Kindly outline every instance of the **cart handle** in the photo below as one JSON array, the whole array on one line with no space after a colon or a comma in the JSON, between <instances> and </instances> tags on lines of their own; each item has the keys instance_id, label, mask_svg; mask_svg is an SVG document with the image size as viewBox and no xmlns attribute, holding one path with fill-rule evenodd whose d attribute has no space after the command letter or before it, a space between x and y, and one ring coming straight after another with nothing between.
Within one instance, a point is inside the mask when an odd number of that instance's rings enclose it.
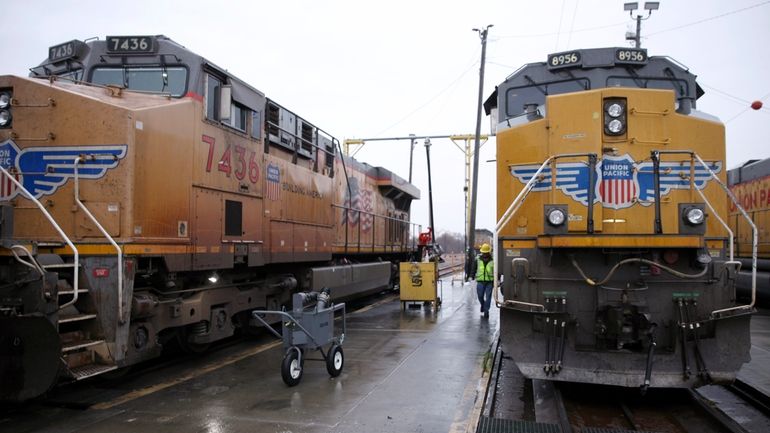
<instances>
[{"instance_id":1,"label":"cart handle","mask_svg":"<svg viewBox=\"0 0 770 433\"><path fill-rule=\"evenodd\" d=\"M302 326L292 315L284 311L266 310L254 310L251 315L258 320L278 338L281 339L283 336L273 329L263 318L259 316L261 314L266 315L270 315L270 314L282 316L286 318L293 323L304 333L308 336L315 346L321 346L309 331ZM341 344L346 332L346 316L345 303L335 305L331 308L333 312L341 309L343 313L342 328L342 337L339 342Z\"/></svg>"}]
</instances>

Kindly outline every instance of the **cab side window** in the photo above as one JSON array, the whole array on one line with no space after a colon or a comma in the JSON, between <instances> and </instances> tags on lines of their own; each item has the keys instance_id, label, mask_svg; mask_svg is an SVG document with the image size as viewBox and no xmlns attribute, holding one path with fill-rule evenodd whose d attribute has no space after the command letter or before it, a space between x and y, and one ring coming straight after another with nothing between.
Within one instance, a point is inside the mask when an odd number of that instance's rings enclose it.
<instances>
[{"instance_id":1,"label":"cab side window","mask_svg":"<svg viewBox=\"0 0 770 433\"><path fill-rule=\"evenodd\" d=\"M212 75L207 74L206 79L207 79L206 88L206 118L212 120L219 120L220 117L218 112L219 102L219 93L222 85L222 81Z\"/></svg>"}]
</instances>

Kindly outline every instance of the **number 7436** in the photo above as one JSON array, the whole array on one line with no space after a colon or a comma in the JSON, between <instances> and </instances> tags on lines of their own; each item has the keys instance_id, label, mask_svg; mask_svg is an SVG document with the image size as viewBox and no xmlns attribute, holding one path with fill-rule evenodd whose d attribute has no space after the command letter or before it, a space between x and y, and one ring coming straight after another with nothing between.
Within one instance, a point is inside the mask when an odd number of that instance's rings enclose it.
<instances>
[{"instance_id":1,"label":"number 7436","mask_svg":"<svg viewBox=\"0 0 770 433\"><path fill-rule=\"evenodd\" d=\"M256 152L252 150L247 150L245 147L237 145L227 145L218 161L217 166L217 171L225 173L228 178L234 175L238 180L242 180L248 175L250 183L258 183L260 172L259 164L256 160ZM211 172L214 158L215 148L215 138L203 134L202 141L209 145L208 154L206 165L206 172ZM235 170L233 170L233 165L236 165ZM246 156L248 152L248 163ZM235 159L233 162L233 153Z\"/></svg>"}]
</instances>

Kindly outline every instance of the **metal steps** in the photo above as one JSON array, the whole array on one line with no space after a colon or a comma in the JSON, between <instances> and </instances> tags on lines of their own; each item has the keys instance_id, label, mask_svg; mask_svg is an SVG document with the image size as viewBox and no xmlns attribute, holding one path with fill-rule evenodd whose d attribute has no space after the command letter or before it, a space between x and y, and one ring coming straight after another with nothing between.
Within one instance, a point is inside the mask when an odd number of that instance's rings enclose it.
<instances>
[{"instance_id":1,"label":"metal steps","mask_svg":"<svg viewBox=\"0 0 770 433\"><path fill-rule=\"evenodd\" d=\"M89 364L70 369L70 373L72 374L75 380L81 380L92 377L111 371L115 370L119 367L116 365Z\"/></svg>"},{"instance_id":2,"label":"metal steps","mask_svg":"<svg viewBox=\"0 0 770 433\"><path fill-rule=\"evenodd\" d=\"M72 352L77 350L82 349L88 348L100 344L105 343L105 340L80 340L75 342L66 343L62 345L62 353Z\"/></svg>"}]
</instances>

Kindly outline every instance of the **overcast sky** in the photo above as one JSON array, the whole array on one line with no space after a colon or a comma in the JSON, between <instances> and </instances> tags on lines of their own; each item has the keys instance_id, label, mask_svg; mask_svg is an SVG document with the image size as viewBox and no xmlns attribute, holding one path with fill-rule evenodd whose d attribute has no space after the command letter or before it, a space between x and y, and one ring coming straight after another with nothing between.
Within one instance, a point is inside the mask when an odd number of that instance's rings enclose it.
<instances>
[{"instance_id":1,"label":"overcast sky","mask_svg":"<svg viewBox=\"0 0 770 433\"><path fill-rule=\"evenodd\" d=\"M548 53L571 49L629 45L624 34L636 24L623 9L623 1L608 0L470 1L439 0L339 1L161 1L34 1L3 0L2 15L6 29L0 49L0 73L27 75L28 68L46 59L48 47L68 40L119 35L164 34L233 73L275 100L340 139L424 135L472 134L475 130L481 40L471 28L494 24L489 37L484 97L523 63L545 61ZM698 109L715 115L727 124L728 168L750 159L770 156L770 0L662 0L658 11L642 24L642 45L650 55L669 55L690 68L707 94L697 101ZM436 229L464 232L464 154L448 140L433 140L431 156ZM495 191L494 170L495 147L493 138L482 148L477 226L492 229L495 223ZM367 143L355 157L376 166L384 166L408 178L409 141ZM424 146L421 139L415 150L414 183L423 191L423 199L413 205L413 221L427 226L428 192ZM750 102L762 98L766 107L758 111L749 109ZM482 133L489 132L489 120L483 117Z\"/></svg>"}]
</instances>

